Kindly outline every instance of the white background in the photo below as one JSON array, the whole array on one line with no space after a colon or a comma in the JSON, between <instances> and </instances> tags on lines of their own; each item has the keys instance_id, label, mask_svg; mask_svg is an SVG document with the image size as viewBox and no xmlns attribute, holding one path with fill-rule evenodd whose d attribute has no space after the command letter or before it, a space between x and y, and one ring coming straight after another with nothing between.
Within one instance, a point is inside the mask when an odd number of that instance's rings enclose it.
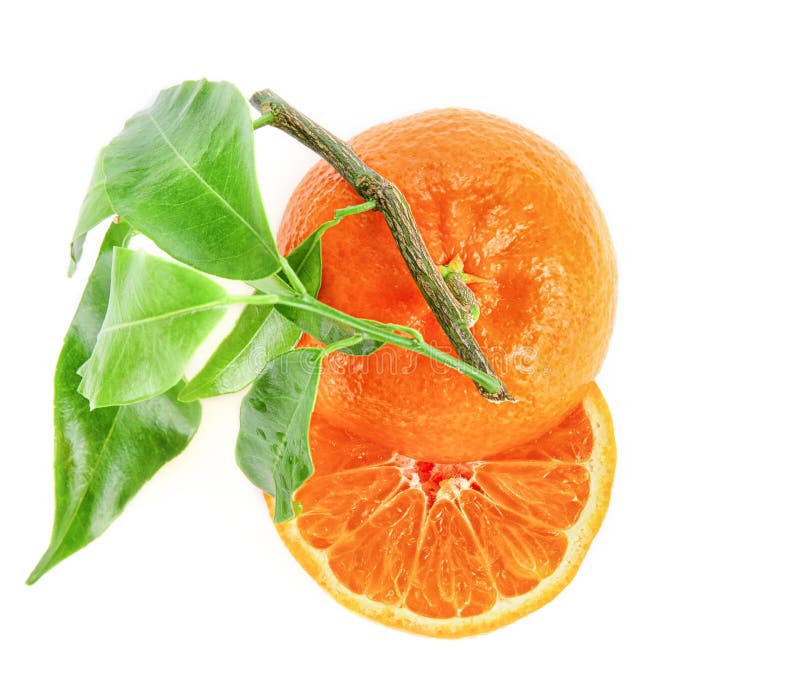
<instances>
[{"instance_id":1,"label":"white background","mask_svg":"<svg viewBox=\"0 0 800 693\"><path fill-rule=\"evenodd\" d=\"M2 414L0 508L0 687L3 691L518 690L798 690L798 365L800 137L798 24L790 3L547 3L471 2L175 3L7 3L0 18L2 227ZM159 88L199 76L233 81L245 94L269 86L344 137L375 123L431 107L454 105L485 109L523 124L559 144L584 171L607 217L617 249L620 271L618 319L610 353L599 379L615 417L619 451L618 474L607 519L575 581L546 608L494 634L453 642L410 636L357 617L336 604L303 573L280 543L258 495L233 463L238 397L209 402L201 430L185 454L157 475L102 538L29 588L22 585L49 538L52 508L52 370L92 259L67 281L67 246L96 152ZM286 136L268 128L257 135L259 172L273 228L293 186L315 157ZM100 233L93 235L86 256L96 253Z\"/></svg>"}]
</instances>

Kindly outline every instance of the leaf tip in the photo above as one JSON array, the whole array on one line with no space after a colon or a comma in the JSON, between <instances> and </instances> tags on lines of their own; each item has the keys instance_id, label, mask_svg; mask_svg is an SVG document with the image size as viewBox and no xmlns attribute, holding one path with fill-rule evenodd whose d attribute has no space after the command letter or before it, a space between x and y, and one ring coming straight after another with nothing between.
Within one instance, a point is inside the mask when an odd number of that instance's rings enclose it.
<instances>
[{"instance_id":1,"label":"leaf tip","mask_svg":"<svg viewBox=\"0 0 800 693\"><path fill-rule=\"evenodd\" d=\"M83 247L85 239L85 234L79 233L80 229L76 229L75 235L70 245L69 253L70 257L68 272L68 276L72 277L83 254Z\"/></svg>"},{"instance_id":2,"label":"leaf tip","mask_svg":"<svg viewBox=\"0 0 800 693\"><path fill-rule=\"evenodd\" d=\"M66 558L76 551L80 547L73 549L65 548L63 541L63 536L60 540L54 535L51 540L50 544L42 556L25 581L25 584L29 586L34 585L43 576L59 564Z\"/></svg>"},{"instance_id":3,"label":"leaf tip","mask_svg":"<svg viewBox=\"0 0 800 693\"><path fill-rule=\"evenodd\" d=\"M189 403L194 402L201 398L202 396L201 392L199 392L197 387L190 380L177 395L178 402Z\"/></svg>"},{"instance_id":4,"label":"leaf tip","mask_svg":"<svg viewBox=\"0 0 800 693\"><path fill-rule=\"evenodd\" d=\"M51 549L48 549L26 579L25 584L29 586L33 585L56 564L52 562Z\"/></svg>"},{"instance_id":5,"label":"leaf tip","mask_svg":"<svg viewBox=\"0 0 800 693\"><path fill-rule=\"evenodd\" d=\"M81 376L81 380L76 389L77 393L88 400L90 412L92 411L97 407L94 397L87 391L89 390L86 379L84 376L84 366L89 362L85 362L83 366L82 366L76 371L77 375Z\"/></svg>"}]
</instances>

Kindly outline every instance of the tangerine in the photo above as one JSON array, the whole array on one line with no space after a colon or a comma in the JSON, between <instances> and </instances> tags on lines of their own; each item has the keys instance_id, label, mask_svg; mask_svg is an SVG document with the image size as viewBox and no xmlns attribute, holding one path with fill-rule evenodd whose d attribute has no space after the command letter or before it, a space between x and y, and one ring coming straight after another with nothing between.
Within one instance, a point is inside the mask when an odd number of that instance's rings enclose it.
<instances>
[{"instance_id":1,"label":"tangerine","mask_svg":"<svg viewBox=\"0 0 800 693\"><path fill-rule=\"evenodd\" d=\"M353 149L372 168L396 184L408 200L423 239L436 264L443 266L456 260L469 277L481 314L471 331L516 402L498 405L483 399L469 379L398 347L386 346L368 357L336 357L338 366L324 369L315 410L342 428L394 448L416 459L455 462L493 455L533 439L553 427L583 399L606 354L615 311L617 266L604 217L579 169L553 145L523 127L497 117L470 110L448 109L425 112L373 127L352 140ZM427 341L452 354L453 350L406 268L381 213L371 212L349 217L324 237L321 301L359 317L406 325L420 331ZM291 196L278 233L279 248L286 254L332 215L333 210L361 202L348 184L324 161L311 168Z\"/></svg>"}]
</instances>

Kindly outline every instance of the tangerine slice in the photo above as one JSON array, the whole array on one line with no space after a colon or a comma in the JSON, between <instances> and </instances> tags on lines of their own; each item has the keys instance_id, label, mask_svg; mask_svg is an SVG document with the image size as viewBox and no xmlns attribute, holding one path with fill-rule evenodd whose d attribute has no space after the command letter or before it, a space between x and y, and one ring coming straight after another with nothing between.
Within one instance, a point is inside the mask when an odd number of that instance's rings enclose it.
<instances>
[{"instance_id":1,"label":"tangerine slice","mask_svg":"<svg viewBox=\"0 0 800 693\"><path fill-rule=\"evenodd\" d=\"M276 525L285 544L310 575L339 601L356 612L392 626L427 635L455 637L492 630L537 609L555 597L572 579L603 519L608 504L616 457L611 417L599 389L593 384L583 402L550 432L526 444L489 459L450 464L413 459L342 430L317 416L312 418L310 437L315 473L294 495L302 510L294 520Z\"/></svg>"}]
</instances>

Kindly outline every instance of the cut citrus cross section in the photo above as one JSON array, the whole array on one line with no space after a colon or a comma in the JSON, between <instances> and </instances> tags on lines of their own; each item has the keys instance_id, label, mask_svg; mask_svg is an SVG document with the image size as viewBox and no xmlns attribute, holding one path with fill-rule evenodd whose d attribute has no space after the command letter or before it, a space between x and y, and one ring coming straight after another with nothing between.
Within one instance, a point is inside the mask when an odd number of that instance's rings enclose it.
<instances>
[{"instance_id":1,"label":"cut citrus cross section","mask_svg":"<svg viewBox=\"0 0 800 693\"><path fill-rule=\"evenodd\" d=\"M489 631L533 611L552 599L572 579L606 512L615 463L615 448L610 414L598 388L592 384L585 399L558 426L537 440L489 459L453 464L415 460L337 428L318 417L312 418L311 441L315 472L294 496L302 509L297 519L277 525L281 537L304 569L340 602L359 613L395 627L430 635L453 637Z\"/></svg>"}]
</instances>

